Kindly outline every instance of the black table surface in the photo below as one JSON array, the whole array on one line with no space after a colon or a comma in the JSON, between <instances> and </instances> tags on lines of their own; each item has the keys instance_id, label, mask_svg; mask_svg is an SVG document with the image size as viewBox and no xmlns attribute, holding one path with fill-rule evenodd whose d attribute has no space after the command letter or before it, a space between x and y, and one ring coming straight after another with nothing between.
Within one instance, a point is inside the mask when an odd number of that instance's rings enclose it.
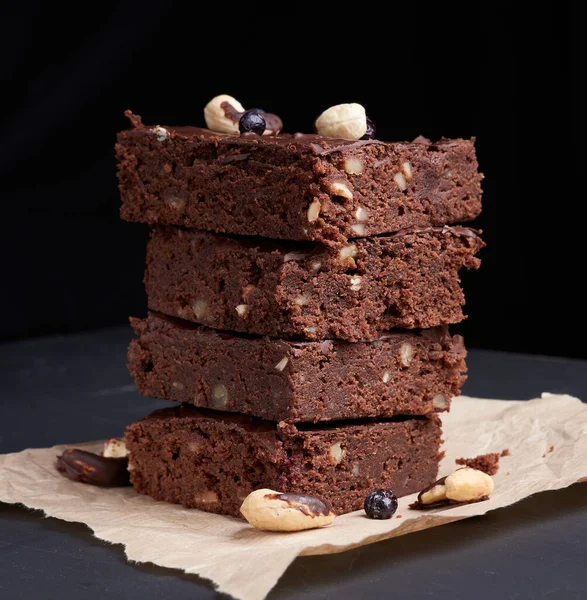
<instances>
[{"instance_id":1,"label":"black table surface","mask_svg":"<svg viewBox=\"0 0 587 600\"><path fill-rule=\"evenodd\" d=\"M334 555L298 558L270 594L270 598L409 598L456 599L587 598L587 485L577 484L562 491L543 493L489 514ZM139 397L125 368L126 346L131 336L128 327L0 345L0 453L120 435L126 424L167 403ZM209 583L199 578L148 564L128 564L121 547L96 540L86 526L42 517L40 512L0 503L0 599L46 599L159 598L188 599L212 598L217 595ZM469 377L464 394L507 399L529 399L545 391L571 394L587 400L587 361L571 360L472 350L469 357Z\"/></svg>"}]
</instances>

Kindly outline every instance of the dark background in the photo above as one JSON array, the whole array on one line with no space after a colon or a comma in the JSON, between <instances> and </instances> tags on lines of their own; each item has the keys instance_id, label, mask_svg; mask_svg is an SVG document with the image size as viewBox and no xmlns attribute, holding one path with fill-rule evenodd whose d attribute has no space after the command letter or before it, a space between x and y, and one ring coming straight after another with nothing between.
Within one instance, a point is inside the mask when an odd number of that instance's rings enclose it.
<instances>
[{"instance_id":1,"label":"dark background","mask_svg":"<svg viewBox=\"0 0 587 600\"><path fill-rule=\"evenodd\" d=\"M572 16L563 1L516 16L512 4L470 3L466 6L416 3L306 4L215 3L190 5L191 11L169 2L80 5L77 12L59 9L59 3L13 3L4 16L0 40L3 113L0 131L2 257L0 338L7 339L89 329L125 322L129 314L145 314L142 275L147 227L119 222L113 146L116 132L127 126L122 112L129 107L148 123L203 125L203 107L212 96L228 92L247 106L259 106L281 115L288 131L309 131L317 114L333 104L352 101L363 103L377 126L379 139L393 140L448 136L477 137L479 159L484 176L484 214L476 223L487 243L480 272L465 275L469 319L459 327L469 346L587 358L583 312L584 238L581 228L585 202L580 147L577 81L582 71L574 57Z\"/></svg>"}]
</instances>

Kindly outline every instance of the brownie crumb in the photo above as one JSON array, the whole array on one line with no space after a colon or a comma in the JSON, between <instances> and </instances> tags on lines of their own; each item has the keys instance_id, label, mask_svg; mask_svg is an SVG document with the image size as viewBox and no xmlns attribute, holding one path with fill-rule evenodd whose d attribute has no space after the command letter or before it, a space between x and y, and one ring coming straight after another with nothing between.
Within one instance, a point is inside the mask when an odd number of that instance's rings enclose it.
<instances>
[{"instance_id":1,"label":"brownie crumb","mask_svg":"<svg viewBox=\"0 0 587 600\"><path fill-rule=\"evenodd\" d=\"M456 464L461 465L482 471L491 476L496 474L499 469L499 465L500 453L487 453L489 454L480 455L473 458L459 458L455 460Z\"/></svg>"},{"instance_id":2,"label":"brownie crumb","mask_svg":"<svg viewBox=\"0 0 587 600\"><path fill-rule=\"evenodd\" d=\"M549 451L547 452L552 453L554 450L554 445L552 445L549 447Z\"/></svg>"},{"instance_id":3,"label":"brownie crumb","mask_svg":"<svg viewBox=\"0 0 587 600\"><path fill-rule=\"evenodd\" d=\"M509 448L505 448L507 449L503 449L500 455L502 457L510 456L511 454Z\"/></svg>"},{"instance_id":4,"label":"brownie crumb","mask_svg":"<svg viewBox=\"0 0 587 600\"><path fill-rule=\"evenodd\" d=\"M403 517L403 515L401 514L397 515L396 518L398 518L398 519Z\"/></svg>"}]
</instances>

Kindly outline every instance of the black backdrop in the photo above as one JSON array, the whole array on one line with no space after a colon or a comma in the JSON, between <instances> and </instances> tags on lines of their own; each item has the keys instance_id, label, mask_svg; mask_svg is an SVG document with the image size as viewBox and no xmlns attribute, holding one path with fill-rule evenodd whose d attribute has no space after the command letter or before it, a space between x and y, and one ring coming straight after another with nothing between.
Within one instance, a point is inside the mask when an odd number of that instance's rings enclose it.
<instances>
[{"instance_id":1,"label":"black backdrop","mask_svg":"<svg viewBox=\"0 0 587 600\"><path fill-rule=\"evenodd\" d=\"M12 3L3 21L1 76L4 102L0 164L2 175L2 276L0 337L6 339L100 327L125 322L128 314L144 315L145 301L141 285L146 227L119 222L113 146L116 131L127 126L121 113L129 107L148 123L202 125L204 104L219 92L234 95L246 106L259 106L281 115L288 131L309 131L317 114L332 104L354 100L365 105L383 140L410 139L422 134L433 139L443 136L476 136L484 183L484 214L474 225L484 230L486 243L481 271L465 275L469 319L460 327L470 346L569 356L587 356L582 295L585 252L580 228L585 200L580 184L578 92L579 67L573 60L571 16L563 2L515 16L511 3L468 3L465 7L444 3L361 3L260 4L196 3L191 6L162 2L103 4L59 10L59 3Z\"/></svg>"}]
</instances>

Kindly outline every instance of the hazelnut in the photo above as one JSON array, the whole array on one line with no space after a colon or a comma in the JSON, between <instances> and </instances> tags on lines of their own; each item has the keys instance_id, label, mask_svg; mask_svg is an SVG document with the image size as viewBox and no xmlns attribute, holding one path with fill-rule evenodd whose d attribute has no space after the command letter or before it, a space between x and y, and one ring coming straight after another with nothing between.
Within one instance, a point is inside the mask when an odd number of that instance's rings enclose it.
<instances>
[{"instance_id":1,"label":"hazelnut","mask_svg":"<svg viewBox=\"0 0 587 600\"><path fill-rule=\"evenodd\" d=\"M364 236L366 231L366 228L364 224L356 224L351 226L351 230L358 236Z\"/></svg>"},{"instance_id":2,"label":"hazelnut","mask_svg":"<svg viewBox=\"0 0 587 600\"><path fill-rule=\"evenodd\" d=\"M360 206L356 210L355 214L356 221L363 222L367 221L369 216L367 210Z\"/></svg>"},{"instance_id":3,"label":"hazelnut","mask_svg":"<svg viewBox=\"0 0 587 600\"><path fill-rule=\"evenodd\" d=\"M309 207L307 213L307 217L309 222L314 222L318 219L321 207L320 201L314 200Z\"/></svg>"},{"instance_id":4,"label":"hazelnut","mask_svg":"<svg viewBox=\"0 0 587 600\"><path fill-rule=\"evenodd\" d=\"M361 289L362 283L362 278L359 276L353 276L349 279L351 284L350 289L353 291L358 291Z\"/></svg>"},{"instance_id":5,"label":"hazelnut","mask_svg":"<svg viewBox=\"0 0 587 600\"><path fill-rule=\"evenodd\" d=\"M438 410L445 410L448 406L448 402L444 395L442 394L437 394L433 397L432 401L433 407Z\"/></svg>"},{"instance_id":6,"label":"hazelnut","mask_svg":"<svg viewBox=\"0 0 587 600\"><path fill-rule=\"evenodd\" d=\"M349 200L353 198L353 194L349 188L345 183L338 181L331 181L328 185L328 189L334 196L338 196L343 197Z\"/></svg>"},{"instance_id":7,"label":"hazelnut","mask_svg":"<svg viewBox=\"0 0 587 600\"><path fill-rule=\"evenodd\" d=\"M245 304L240 304L235 307L236 311L241 318L245 318L247 315L249 310L249 306Z\"/></svg>"},{"instance_id":8,"label":"hazelnut","mask_svg":"<svg viewBox=\"0 0 587 600\"><path fill-rule=\"evenodd\" d=\"M301 295L303 296L298 296L294 301L295 304L301 306L307 305L309 303L309 299L305 296Z\"/></svg>"},{"instance_id":9,"label":"hazelnut","mask_svg":"<svg viewBox=\"0 0 587 600\"><path fill-rule=\"evenodd\" d=\"M413 174L411 165L409 161L404 161L406 162L401 163L400 168L407 182L411 181Z\"/></svg>"},{"instance_id":10,"label":"hazelnut","mask_svg":"<svg viewBox=\"0 0 587 600\"><path fill-rule=\"evenodd\" d=\"M364 107L356 103L334 105L329 108L318 117L315 123L318 134L323 136L328 137L352 140L358 140L364 136L367 130L367 119Z\"/></svg>"},{"instance_id":11,"label":"hazelnut","mask_svg":"<svg viewBox=\"0 0 587 600\"><path fill-rule=\"evenodd\" d=\"M103 457L108 458L123 458L127 457L129 453L127 449L125 440L123 439L114 438L106 440L102 454Z\"/></svg>"},{"instance_id":12,"label":"hazelnut","mask_svg":"<svg viewBox=\"0 0 587 600\"><path fill-rule=\"evenodd\" d=\"M270 489L261 489L253 492L246 497L240 509L241 513L251 525L261 530L289 532L311 529L330 525L334 521L335 515L328 504L317 498L303 494L289 493L284 494Z\"/></svg>"},{"instance_id":13,"label":"hazelnut","mask_svg":"<svg viewBox=\"0 0 587 600\"><path fill-rule=\"evenodd\" d=\"M317 271L320 270L321 266L321 262L317 261L313 262L312 262L310 266L313 271Z\"/></svg>"},{"instance_id":14,"label":"hazelnut","mask_svg":"<svg viewBox=\"0 0 587 600\"><path fill-rule=\"evenodd\" d=\"M344 259L349 258L356 258L358 254L358 250L356 245L352 244L354 245L348 245L342 248L339 253L339 257L344 260Z\"/></svg>"},{"instance_id":15,"label":"hazelnut","mask_svg":"<svg viewBox=\"0 0 587 600\"><path fill-rule=\"evenodd\" d=\"M226 407L228 400L228 392L226 387L221 384L217 384L213 389L212 395L214 402L213 404L215 409L220 410L224 409Z\"/></svg>"},{"instance_id":16,"label":"hazelnut","mask_svg":"<svg viewBox=\"0 0 587 600\"><path fill-rule=\"evenodd\" d=\"M362 173L364 166L362 160L358 158L354 157L346 157L344 160L343 167L346 173L353 175Z\"/></svg>"},{"instance_id":17,"label":"hazelnut","mask_svg":"<svg viewBox=\"0 0 587 600\"><path fill-rule=\"evenodd\" d=\"M287 365L289 361L289 360L288 356L284 357L275 365L275 369L280 372L284 370Z\"/></svg>"},{"instance_id":18,"label":"hazelnut","mask_svg":"<svg viewBox=\"0 0 587 600\"><path fill-rule=\"evenodd\" d=\"M346 450L342 449L340 442L334 444L330 447L329 452L330 461L334 467L335 466L339 465L342 461L346 453Z\"/></svg>"},{"instance_id":19,"label":"hazelnut","mask_svg":"<svg viewBox=\"0 0 587 600\"><path fill-rule=\"evenodd\" d=\"M414 349L412 345L408 343L403 343L400 348L400 364L404 367L409 367L412 361L414 353Z\"/></svg>"},{"instance_id":20,"label":"hazelnut","mask_svg":"<svg viewBox=\"0 0 587 600\"><path fill-rule=\"evenodd\" d=\"M391 378L391 373L390 375L389 371L385 371L382 377L382 381L385 383L387 383L389 382Z\"/></svg>"},{"instance_id":21,"label":"hazelnut","mask_svg":"<svg viewBox=\"0 0 587 600\"><path fill-rule=\"evenodd\" d=\"M161 142L167 139L167 138L169 134L168 130L158 125L151 129L151 132L155 134L158 141Z\"/></svg>"},{"instance_id":22,"label":"hazelnut","mask_svg":"<svg viewBox=\"0 0 587 600\"><path fill-rule=\"evenodd\" d=\"M406 180L403 174L399 172L394 175L394 179L400 190L404 191L407 189L407 185Z\"/></svg>"},{"instance_id":23,"label":"hazelnut","mask_svg":"<svg viewBox=\"0 0 587 600\"><path fill-rule=\"evenodd\" d=\"M204 109L204 115L207 127L211 130L216 132L225 133L239 134L239 127L238 125L240 117L245 111L242 105L234 98L228 95L223 94L213 98Z\"/></svg>"}]
</instances>

